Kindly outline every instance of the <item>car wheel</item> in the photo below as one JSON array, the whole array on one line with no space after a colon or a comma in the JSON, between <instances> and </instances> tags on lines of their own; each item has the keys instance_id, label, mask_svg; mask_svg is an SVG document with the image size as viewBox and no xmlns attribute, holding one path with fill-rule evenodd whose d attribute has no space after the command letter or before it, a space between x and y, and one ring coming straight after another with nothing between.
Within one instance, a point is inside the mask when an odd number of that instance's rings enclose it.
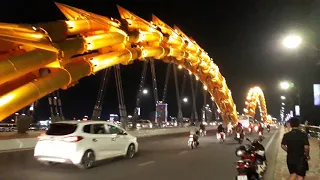
<instances>
[{"instance_id":1,"label":"car wheel","mask_svg":"<svg viewBox=\"0 0 320 180\"><path fill-rule=\"evenodd\" d=\"M127 150L126 157L130 159L134 157L136 152L135 147L135 145L134 144L130 144Z\"/></svg>"},{"instance_id":2,"label":"car wheel","mask_svg":"<svg viewBox=\"0 0 320 180\"><path fill-rule=\"evenodd\" d=\"M95 156L93 151L89 150L87 150L84 154L82 158L81 162L78 166L79 168L84 169L88 169L92 167L95 161Z\"/></svg>"}]
</instances>

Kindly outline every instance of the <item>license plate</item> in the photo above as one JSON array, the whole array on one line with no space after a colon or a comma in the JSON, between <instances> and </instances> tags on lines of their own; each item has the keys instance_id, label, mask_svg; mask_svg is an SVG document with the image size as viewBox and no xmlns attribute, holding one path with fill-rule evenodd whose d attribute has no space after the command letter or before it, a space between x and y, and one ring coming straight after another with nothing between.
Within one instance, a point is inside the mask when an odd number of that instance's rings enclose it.
<instances>
[{"instance_id":1,"label":"license plate","mask_svg":"<svg viewBox=\"0 0 320 180\"><path fill-rule=\"evenodd\" d=\"M239 175L238 177L237 175L237 180L248 180L247 176L245 175Z\"/></svg>"}]
</instances>

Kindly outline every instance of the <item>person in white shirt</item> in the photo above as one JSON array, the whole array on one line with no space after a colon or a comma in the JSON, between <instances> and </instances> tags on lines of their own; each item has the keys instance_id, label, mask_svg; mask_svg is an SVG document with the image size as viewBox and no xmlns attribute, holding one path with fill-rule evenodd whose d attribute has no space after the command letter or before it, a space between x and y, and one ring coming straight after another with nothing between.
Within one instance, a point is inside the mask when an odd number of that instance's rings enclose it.
<instances>
[{"instance_id":1,"label":"person in white shirt","mask_svg":"<svg viewBox=\"0 0 320 180\"><path fill-rule=\"evenodd\" d=\"M232 125L230 121L227 125L227 132L229 135L232 134Z\"/></svg>"}]
</instances>

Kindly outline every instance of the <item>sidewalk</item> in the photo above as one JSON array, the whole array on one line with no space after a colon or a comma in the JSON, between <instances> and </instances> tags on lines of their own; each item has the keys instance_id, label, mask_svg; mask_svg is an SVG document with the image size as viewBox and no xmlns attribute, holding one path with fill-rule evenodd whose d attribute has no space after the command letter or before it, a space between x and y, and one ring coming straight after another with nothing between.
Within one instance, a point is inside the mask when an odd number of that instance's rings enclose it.
<instances>
[{"instance_id":1,"label":"sidewalk","mask_svg":"<svg viewBox=\"0 0 320 180\"><path fill-rule=\"evenodd\" d=\"M311 159L309 162L309 171L307 171L307 175L305 179L306 180L320 180L320 149L317 138L310 138L309 140L311 149L310 151L310 155ZM284 151L279 147L278 154L277 153L276 167L274 175L274 180L286 180L289 174L287 167L286 160L286 152ZM284 128L282 128L280 134L280 138L282 138L285 132Z\"/></svg>"}]
</instances>

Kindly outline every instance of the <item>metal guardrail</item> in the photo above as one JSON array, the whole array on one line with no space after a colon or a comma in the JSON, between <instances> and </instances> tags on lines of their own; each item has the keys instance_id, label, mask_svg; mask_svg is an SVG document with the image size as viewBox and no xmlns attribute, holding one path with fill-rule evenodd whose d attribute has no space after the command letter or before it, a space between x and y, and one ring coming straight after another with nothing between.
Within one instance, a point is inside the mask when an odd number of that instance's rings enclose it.
<instances>
[{"instance_id":1,"label":"metal guardrail","mask_svg":"<svg viewBox=\"0 0 320 180\"><path fill-rule=\"evenodd\" d=\"M316 138L320 138L320 127L318 126L301 125L303 131L306 131L306 128L308 128L310 135L311 136Z\"/></svg>"}]
</instances>

